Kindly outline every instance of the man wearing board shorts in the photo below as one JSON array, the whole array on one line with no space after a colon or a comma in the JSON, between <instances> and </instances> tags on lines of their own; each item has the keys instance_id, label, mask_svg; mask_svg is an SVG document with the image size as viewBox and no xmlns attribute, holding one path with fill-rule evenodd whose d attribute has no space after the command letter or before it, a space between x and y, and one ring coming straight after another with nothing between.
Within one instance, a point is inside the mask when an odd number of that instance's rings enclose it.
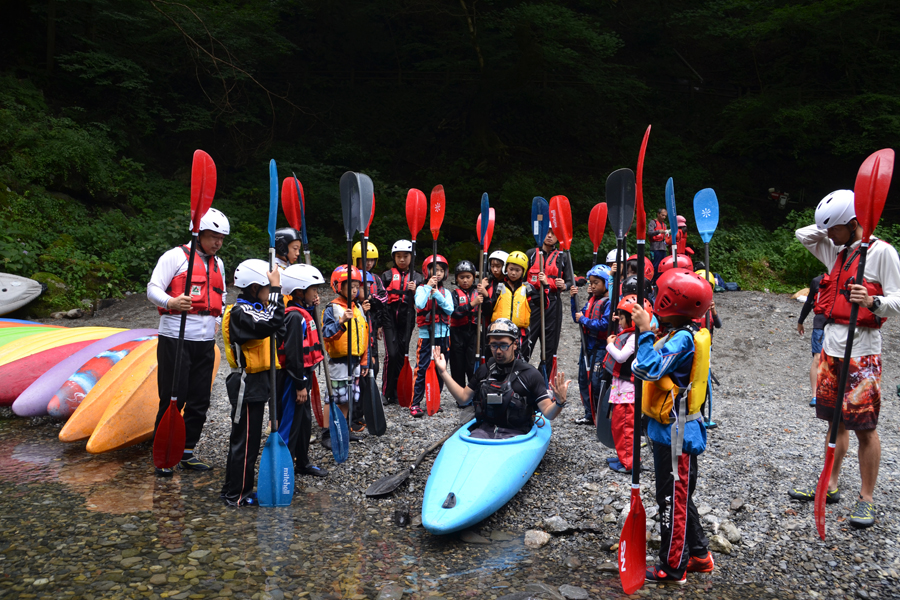
<instances>
[{"instance_id":1,"label":"man wearing board shorts","mask_svg":"<svg viewBox=\"0 0 900 600\"><path fill-rule=\"evenodd\" d=\"M829 481L826 503L837 503L840 499L838 482L843 459L849 447L849 430L854 431L859 443L858 453L861 487L849 521L855 527L874 526L876 512L873 497L880 462L881 448L877 425L880 410L881 364L881 327L887 317L900 315L900 258L892 246L872 236L865 265L863 285L855 285L862 231L855 214L854 193L849 190L838 190L825 197L816 208L816 224L796 230L796 238L829 269L820 286L815 307L826 315L822 353L818 369L816 400L816 417L831 422L837 402L837 391L848 331L851 303L860 305L842 408L842 420L838 429L834 463ZM816 487L814 482L811 486L794 488L789 493L790 497L803 501L814 500ZM830 436L830 425L826 442Z\"/></svg>"}]
</instances>

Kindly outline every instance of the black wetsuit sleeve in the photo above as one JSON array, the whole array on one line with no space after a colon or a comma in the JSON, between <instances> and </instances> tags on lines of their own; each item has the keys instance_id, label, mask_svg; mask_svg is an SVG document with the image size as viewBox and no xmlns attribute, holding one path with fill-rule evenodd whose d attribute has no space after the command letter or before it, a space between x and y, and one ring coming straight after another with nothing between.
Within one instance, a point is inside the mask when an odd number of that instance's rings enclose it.
<instances>
[{"instance_id":1,"label":"black wetsuit sleeve","mask_svg":"<svg viewBox=\"0 0 900 600\"><path fill-rule=\"evenodd\" d=\"M305 383L310 375L309 370L304 367L304 340L305 320L302 315L296 312L291 312L286 315L285 322L286 334L284 338L285 366L288 373L294 381L296 389L300 389Z\"/></svg>"},{"instance_id":2,"label":"black wetsuit sleeve","mask_svg":"<svg viewBox=\"0 0 900 600\"><path fill-rule=\"evenodd\" d=\"M232 310L230 318L230 333L232 342L241 345L253 340L264 339L274 334L284 337L284 305L280 287L272 287L268 299L268 306L262 308L260 304L238 304L241 310Z\"/></svg>"}]
</instances>

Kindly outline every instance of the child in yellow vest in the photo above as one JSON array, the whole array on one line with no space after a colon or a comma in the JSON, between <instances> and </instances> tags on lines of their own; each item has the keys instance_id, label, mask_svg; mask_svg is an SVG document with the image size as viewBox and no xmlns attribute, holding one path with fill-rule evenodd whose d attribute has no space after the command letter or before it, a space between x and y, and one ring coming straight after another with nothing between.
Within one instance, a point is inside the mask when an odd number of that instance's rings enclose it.
<instances>
[{"instance_id":1,"label":"child in yellow vest","mask_svg":"<svg viewBox=\"0 0 900 600\"><path fill-rule=\"evenodd\" d=\"M519 356L527 362L530 354L527 342L528 331L531 320L531 308L530 301L536 298L539 293L535 288L523 279L528 267L528 259L524 252L514 251L508 255L504 269L506 276L506 282L496 284L499 290L493 309L491 318L492 322L502 318L509 319L520 329L519 344Z\"/></svg>"},{"instance_id":2,"label":"child in yellow vest","mask_svg":"<svg viewBox=\"0 0 900 600\"><path fill-rule=\"evenodd\" d=\"M284 320L284 305L282 300L280 270L269 271L266 261L251 259L241 263L235 271L235 285L242 290L235 304L226 307L222 325L227 358L232 371L226 380L226 387L232 407L232 427L226 465L225 481L222 488L221 497L228 506L257 506L256 494L252 492L255 479L255 467L260 449L265 408L270 396L270 338L282 329Z\"/></svg>"}]
</instances>

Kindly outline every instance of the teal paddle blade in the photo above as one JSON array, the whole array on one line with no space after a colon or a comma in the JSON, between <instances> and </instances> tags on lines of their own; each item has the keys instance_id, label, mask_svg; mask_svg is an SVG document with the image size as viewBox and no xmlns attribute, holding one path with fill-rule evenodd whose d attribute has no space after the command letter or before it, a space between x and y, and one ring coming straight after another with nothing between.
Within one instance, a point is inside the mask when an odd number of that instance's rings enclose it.
<instances>
[{"instance_id":1,"label":"teal paddle blade","mask_svg":"<svg viewBox=\"0 0 900 600\"><path fill-rule=\"evenodd\" d=\"M275 246L275 234L278 206L279 184L276 162L272 159L269 166L270 182L270 196L268 226L269 238L270 241L269 246L270 248Z\"/></svg>"},{"instance_id":2,"label":"teal paddle blade","mask_svg":"<svg viewBox=\"0 0 900 600\"><path fill-rule=\"evenodd\" d=\"M333 456L336 463L341 464L347 460L349 453L349 428L346 419L343 414L332 399L330 406L329 431L331 438L331 443Z\"/></svg>"},{"instance_id":3,"label":"teal paddle blade","mask_svg":"<svg viewBox=\"0 0 900 600\"><path fill-rule=\"evenodd\" d=\"M718 225L719 211L717 197L713 189L709 188L698 191L694 198L694 210L696 223L701 237L704 243L709 243Z\"/></svg>"},{"instance_id":4,"label":"teal paddle blade","mask_svg":"<svg viewBox=\"0 0 900 600\"><path fill-rule=\"evenodd\" d=\"M260 506L268 507L279 506L289 506L293 497L294 487L294 474L293 461L287 446L279 433L275 430L269 436L264 447L261 458L257 484L257 492Z\"/></svg>"}]
</instances>

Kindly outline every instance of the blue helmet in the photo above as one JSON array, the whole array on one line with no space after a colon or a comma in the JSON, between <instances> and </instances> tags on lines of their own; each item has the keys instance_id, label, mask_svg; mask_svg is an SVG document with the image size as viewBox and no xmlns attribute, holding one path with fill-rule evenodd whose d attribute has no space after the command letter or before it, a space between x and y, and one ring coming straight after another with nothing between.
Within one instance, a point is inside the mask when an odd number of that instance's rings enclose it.
<instances>
[{"instance_id":1,"label":"blue helmet","mask_svg":"<svg viewBox=\"0 0 900 600\"><path fill-rule=\"evenodd\" d=\"M607 265L599 264L594 266L589 270L587 274L588 278L592 276L601 278L604 282L607 288L609 288L612 281L612 277L610 271L610 269Z\"/></svg>"}]
</instances>

